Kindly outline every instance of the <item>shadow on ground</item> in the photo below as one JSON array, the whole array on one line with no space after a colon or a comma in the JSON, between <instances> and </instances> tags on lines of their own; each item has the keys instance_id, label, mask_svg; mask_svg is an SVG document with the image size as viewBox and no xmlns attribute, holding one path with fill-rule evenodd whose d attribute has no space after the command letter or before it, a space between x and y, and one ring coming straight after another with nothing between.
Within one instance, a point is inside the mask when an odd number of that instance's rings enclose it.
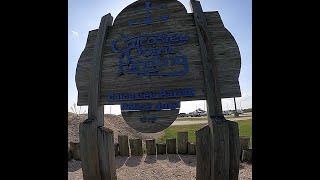
<instances>
[{"instance_id":1,"label":"shadow on ground","mask_svg":"<svg viewBox=\"0 0 320 180\"><path fill-rule=\"evenodd\" d=\"M125 163L126 166L131 167L138 166L141 162L141 160L143 156L130 156Z\"/></svg>"},{"instance_id":2,"label":"shadow on ground","mask_svg":"<svg viewBox=\"0 0 320 180\"><path fill-rule=\"evenodd\" d=\"M194 167L196 166L196 155L178 155L182 161L184 161L185 164L189 166Z\"/></svg>"},{"instance_id":3,"label":"shadow on ground","mask_svg":"<svg viewBox=\"0 0 320 180\"><path fill-rule=\"evenodd\" d=\"M116 158L115 156L116 165L116 169L117 169L123 166L123 165L127 160L129 157L125 156L117 156Z\"/></svg>"},{"instance_id":4,"label":"shadow on ground","mask_svg":"<svg viewBox=\"0 0 320 180\"><path fill-rule=\"evenodd\" d=\"M156 155L157 160L164 160L168 158L167 154L162 154L164 155Z\"/></svg>"},{"instance_id":5,"label":"shadow on ground","mask_svg":"<svg viewBox=\"0 0 320 180\"><path fill-rule=\"evenodd\" d=\"M73 172L79 170L81 167L81 161L71 160L72 161L68 161L68 172Z\"/></svg>"},{"instance_id":6,"label":"shadow on ground","mask_svg":"<svg viewBox=\"0 0 320 180\"><path fill-rule=\"evenodd\" d=\"M181 161L181 160L178 154L167 154L169 161L169 162L176 163L180 161Z\"/></svg>"},{"instance_id":7,"label":"shadow on ground","mask_svg":"<svg viewBox=\"0 0 320 180\"><path fill-rule=\"evenodd\" d=\"M156 155L146 155L145 161L144 162L148 164L151 164L156 163L157 157Z\"/></svg>"},{"instance_id":8,"label":"shadow on ground","mask_svg":"<svg viewBox=\"0 0 320 180\"><path fill-rule=\"evenodd\" d=\"M196 156L194 155L190 155L170 154L164 154L162 155L152 155L136 156L132 156L126 157L118 156L115 158L116 164L116 169L117 169L123 166L124 164L129 167L133 167L137 166L141 163L152 164L156 163L159 160L167 160L172 163L176 163L182 161L187 165L193 167L197 166L196 165Z\"/></svg>"}]
</instances>

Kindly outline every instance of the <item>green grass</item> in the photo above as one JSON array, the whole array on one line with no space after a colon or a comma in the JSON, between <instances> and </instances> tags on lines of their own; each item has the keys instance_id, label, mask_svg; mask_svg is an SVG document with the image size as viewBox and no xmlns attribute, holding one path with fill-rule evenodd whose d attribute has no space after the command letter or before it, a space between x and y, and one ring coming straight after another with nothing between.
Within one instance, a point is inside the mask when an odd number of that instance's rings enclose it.
<instances>
[{"instance_id":1,"label":"green grass","mask_svg":"<svg viewBox=\"0 0 320 180\"><path fill-rule=\"evenodd\" d=\"M252 119L247 119L249 120L241 120L237 121L239 125L239 135L242 136L246 136L250 137L250 145L248 146L252 147Z\"/></svg>"},{"instance_id":2,"label":"green grass","mask_svg":"<svg viewBox=\"0 0 320 180\"><path fill-rule=\"evenodd\" d=\"M197 124L195 125L176 126L171 126L166 129L165 130L165 135L160 138L159 141L160 142L166 142L164 141L168 138L177 138L177 134L180 130L180 132L184 131L188 131L188 141L191 142L195 142L196 140L195 131L205 126L204 124ZM247 119L249 120L244 120L236 121L239 125L239 135L242 136L249 136L250 138L250 147L252 143L252 119Z\"/></svg>"},{"instance_id":3,"label":"green grass","mask_svg":"<svg viewBox=\"0 0 320 180\"><path fill-rule=\"evenodd\" d=\"M201 128L205 126L204 124L197 124L195 125L176 126L171 126L166 129L165 130L165 135L160 138L159 142L165 142L167 138L177 138L177 134L180 130L180 132L184 131L188 131L188 141L191 142L195 142L196 140L195 131L196 131Z\"/></svg>"}]
</instances>

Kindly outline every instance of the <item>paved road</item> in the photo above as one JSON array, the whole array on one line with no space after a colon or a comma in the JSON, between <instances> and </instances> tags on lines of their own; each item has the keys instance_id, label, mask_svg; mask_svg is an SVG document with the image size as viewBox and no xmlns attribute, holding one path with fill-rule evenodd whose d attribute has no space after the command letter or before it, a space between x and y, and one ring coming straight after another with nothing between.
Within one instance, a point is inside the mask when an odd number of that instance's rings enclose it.
<instances>
[{"instance_id":1,"label":"paved road","mask_svg":"<svg viewBox=\"0 0 320 180\"><path fill-rule=\"evenodd\" d=\"M206 120L189 120L187 121L175 121L171 124L172 126L185 125L201 124L208 124L208 121ZM231 118L227 118L227 120L233 121L244 120L248 119L252 119L252 116L244 116L246 117Z\"/></svg>"}]
</instances>

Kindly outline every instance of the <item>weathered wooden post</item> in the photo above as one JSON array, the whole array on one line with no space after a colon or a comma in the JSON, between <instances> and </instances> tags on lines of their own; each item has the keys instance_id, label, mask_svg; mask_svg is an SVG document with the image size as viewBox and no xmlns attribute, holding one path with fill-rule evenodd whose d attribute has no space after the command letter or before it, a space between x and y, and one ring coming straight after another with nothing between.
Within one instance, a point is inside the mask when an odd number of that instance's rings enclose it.
<instances>
[{"instance_id":1,"label":"weathered wooden post","mask_svg":"<svg viewBox=\"0 0 320 180\"><path fill-rule=\"evenodd\" d=\"M230 154L229 171L229 175L231 180L238 180L240 165L240 159L238 158L240 153L239 140L239 130L238 123L232 121L228 121L229 125L229 144Z\"/></svg>"},{"instance_id":2,"label":"weathered wooden post","mask_svg":"<svg viewBox=\"0 0 320 180\"><path fill-rule=\"evenodd\" d=\"M128 140L130 141L130 144L131 156L141 156L143 155L142 144L142 140L139 138L134 138L136 139L132 139Z\"/></svg>"},{"instance_id":3,"label":"weathered wooden post","mask_svg":"<svg viewBox=\"0 0 320 180\"><path fill-rule=\"evenodd\" d=\"M199 180L211 180L211 155L212 157L211 148L211 144L212 142L210 136L210 128L208 125L196 131L196 155L197 159L196 172L196 179Z\"/></svg>"},{"instance_id":4,"label":"weathered wooden post","mask_svg":"<svg viewBox=\"0 0 320 180\"><path fill-rule=\"evenodd\" d=\"M78 142L70 142L70 149L73 159L77 160L81 160L80 149L80 143Z\"/></svg>"},{"instance_id":5,"label":"weathered wooden post","mask_svg":"<svg viewBox=\"0 0 320 180\"><path fill-rule=\"evenodd\" d=\"M211 172L206 174L206 176L201 178L197 176L197 179L227 180L231 180L229 169L230 171L230 151L232 155L232 151L238 151L237 146L233 146L230 150L229 142L230 134L234 136L240 136L237 134L228 132L236 129L234 128L229 129L229 125L227 120L223 117L222 110L220 90L218 79L217 63L216 63L213 44L214 40L210 35L208 29L207 20L205 15L202 9L200 2L195 0L190 0L191 7L193 11L193 15L197 30L200 46L201 58L204 72L205 82L206 95L208 114L208 118L210 130L210 147L208 146L206 147L212 149L208 155L211 160L210 166ZM197 142L197 146L202 145ZM199 154L198 148L197 149L197 154ZM236 166L231 167L236 169ZM232 156L233 159L237 157ZM200 166L202 164L196 164ZM233 170L236 172L237 170Z\"/></svg>"},{"instance_id":6,"label":"weathered wooden post","mask_svg":"<svg viewBox=\"0 0 320 180\"><path fill-rule=\"evenodd\" d=\"M149 155L156 155L156 148L155 139L147 139L146 142L146 154Z\"/></svg>"},{"instance_id":7,"label":"weathered wooden post","mask_svg":"<svg viewBox=\"0 0 320 180\"><path fill-rule=\"evenodd\" d=\"M250 139L250 137L245 136L241 136L239 137L240 147L240 152L239 156L241 159L242 155L243 150L245 150L249 149Z\"/></svg>"},{"instance_id":8,"label":"weathered wooden post","mask_svg":"<svg viewBox=\"0 0 320 180\"><path fill-rule=\"evenodd\" d=\"M178 132L178 139L177 137L178 145L178 154L188 154L188 132Z\"/></svg>"},{"instance_id":9,"label":"weathered wooden post","mask_svg":"<svg viewBox=\"0 0 320 180\"><path fill-rule=\"evenodd\" d=\"M177 153L176 148L176 138L167 138L166 141L167 150L167 154L175 154Z\"/></svg>"},{"instance_id":10,"label":"weathered wooden post","mask_svg":"<svg viewBox=\"0 0 320 180\"><path fill-rule=\"evenodd\" d=\"M69 146L68 151L68 160L69 162L72 158L72 154Z\"/></svg>"},{"instance_id":11,"label":"weathered wooden post","mask_svg":"<svg viewBox=\"0 0 320 180\"><path fill-rule=\"evenodd\" d=\"M119 147L120 156L129 156L129 149L128 136L126 135L118 135L118 139Z\"/></svg>"},{"instance_id":12,"label":"weathered wooden post","mask_svg":"<svg viewBox=\"0 0 320 180\"><path fill-rule=\"evenodd\" d=\"M157 143L156 145L157 149L157 153L158 155L162 154L166 154L166 143Z\"/></svg>"},{"instance_id":13,"label":"weathered wooden post","mask_svg":"<svg viewBox=\"0 0 320 180\"><path fill-rule=\"evenodd\" d=\"M196 143L188 142L188 154L191 155L196 155Z\"/></svg>"},{"instance_id":14,"label":"weathered wooden post","mask_svg":"<svg viewBox=\"0 0 320 180\"><path fill-rule=\"evenodd\" d=\"M100 127L98 130L98 136L99 158L101 178L103 180L116 180L117 178L116 174L115 161L114 139L114 135L112 130L105 127Z\"/></svg>"},{"instance_id":15,"label":"weathered wooden post","mask_svg":"<svg viewBox=\"0 0 320 180\"><path fill-rule=\"evenodd\" d=\"M84 180L101 180L101 178L110 179L113 175L114 170L112 169L114 161L108 159L104 159L106 154L113 153L114 157L114 151L113 147L108 146L108 149L99 149L102 147L97 144L104 142L106 137L102 139L100 137L98 140L98 128L104 126L104 106L100 104L100 91L101 69L103 56L103 52L105 41L107 35L108 29L112 24L113 18L110 13L101 18L100 26L99 27L97 37L95 41L93 55L93 60L91 66L88 94L88 119L80 124L80 147L81 161L83 176ZM100 164L100 162L108 163L106 164ZM110 133L108 134L104 134L104 136L108 136ZM108 152L101 152L106 151Z\"/></svg>"},{"instance_id":16,"label":"weathered wooden post","mask_svg":"<svg viewBox=\"0 0 320 180\"><path fill-rule=\"evenodd\" d=\"M252 149L245 149L247 150L243 150L242 153L241 161L243 162L247 162L252 163Z\"/></svg>"},{"instance_id":17,"label":"weathered wooden post","mask_svg":"<svg viewBox=\"0 0 320 180\"><path fill-rule=\"evenodd\" d=\"M119 148L119 143L115 143L117 144L114 144L115 151L115 155L116 157L120 155Z\"/></svg>"}]
</instances>

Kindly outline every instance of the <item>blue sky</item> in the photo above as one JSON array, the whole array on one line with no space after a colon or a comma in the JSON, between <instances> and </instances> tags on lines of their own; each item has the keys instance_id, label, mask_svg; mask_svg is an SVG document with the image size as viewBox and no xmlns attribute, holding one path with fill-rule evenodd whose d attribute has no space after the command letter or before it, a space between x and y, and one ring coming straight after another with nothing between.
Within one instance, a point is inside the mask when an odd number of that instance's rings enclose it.
<instances>
[{"instance_id":1,"label":"blue sky","mask_svg":"<svg viewBox=\"0 0 320 180\"><path fill-rule=\"evenodd\" d=\"M102 16L109 13L115 18L120 12L124 8L136 0L119 0L115 1L107 0L68 0L68 107L68 111L71 112L71 106L77 102L77 91L75 83L75 74L77 62L85 46L88 33L90 30L98 28ZM218 11L223 21L225 26L232 34L236 40L240 49L241 59L241 70L239 79L242 97L236 98L237 104L237 108L241 107L244 108L252 108L252 0L200 0L202 7L204 11ZM180 112L189 112L199 108L204 109L205 104L203 100L196 101L182 102ZM233 98L222 99L223 110L234 109L234 105ZM110 113L110 108L112 114L120 114L120 105L111 106L107 105L105 107L105 113ZM186 8L189 14L191 12L189 0L179 0ZM84 106L80 109L86 110L88 106Z\"/></svg>"}]
</instances>

